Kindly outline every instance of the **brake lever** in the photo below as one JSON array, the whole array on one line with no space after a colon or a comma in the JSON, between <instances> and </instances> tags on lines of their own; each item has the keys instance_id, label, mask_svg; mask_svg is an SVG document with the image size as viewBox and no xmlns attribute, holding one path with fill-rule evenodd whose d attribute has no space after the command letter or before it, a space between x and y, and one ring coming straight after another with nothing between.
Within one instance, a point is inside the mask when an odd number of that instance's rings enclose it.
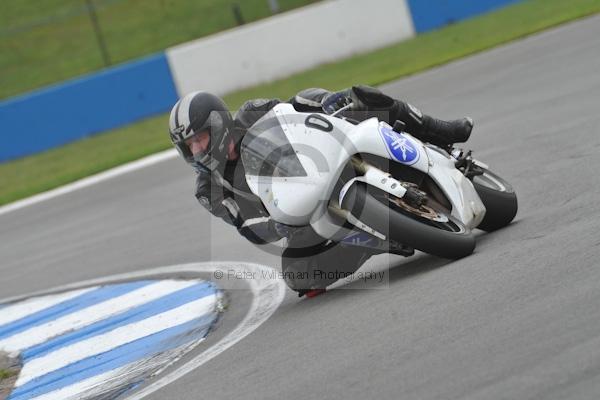
<instances>
[{"instance_id":1,"label":"brake lever","mask_svg":"<svg viewBox=\"0 0 600 400\"><path fill-rule=\"evenodd\" d=\"M351 109L351 108L354 104L355 103L351 102L350 103L334 112L335 113L329 114L333 117L337 116L339 114L344 111Z\"/></svg>"}]
</instances>

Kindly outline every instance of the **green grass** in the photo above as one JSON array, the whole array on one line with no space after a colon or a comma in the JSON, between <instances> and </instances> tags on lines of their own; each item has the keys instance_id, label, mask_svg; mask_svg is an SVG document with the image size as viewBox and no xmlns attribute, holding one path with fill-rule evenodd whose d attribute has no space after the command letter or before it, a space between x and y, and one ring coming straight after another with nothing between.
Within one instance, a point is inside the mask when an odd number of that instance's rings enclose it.
<instances>
[{"instance_id":1,"label":"green grass","mask_svg":"<svg viewBox=\"0 0 600 400\"><path fill-rule=\"evenodd\" d=\"M124 163L165 149L170 145L166 132L166 116L160 115L126 127L71 143L62 147L0 165L0 205L41 192Z\"/></svg>"},{"instance_id":2,"label":"green grass","mask_svg":"<svg viewBox=\"0 0 600 400\"><path fill-rule=\"evenodd\" d=\"M0 381L11 377L17 374L15 373L17 372L10 370L4 369L0 369Z\"/></svg>"},{"instance_id":3,"label":"green grass","mask_svg":"<svg viewBox=\"0 0 600 400\"><path fill-rule=\"evenodd\" d=\"M49 84L103 68L104 65L84 0L3 0L0 16L0 99L11 96ZM162 50L170 46L237 26L230 6L235 2L239 3L244 18L248 23L271 15L267 0L195 0L191 1L177 0L95 0L98 18L112 63L118 63ZM318 0L278 0L283 12Z\"/></svg>"},{"instance_id":4,"label":"green grass","mask_svg":"<svg viewBox=\"0 0 600 400\"><path fill-rule=\"evenodd\" d=\"M584 16L600 12L600 0L528 0L484 16L450 26L380 50L339 62L322 66L286 79L227 95L226 100L233 110L245 100L254 97L273 97L288 98L300 89L312 86L321 86L333 89L340 89L356 83L379 84L429 68L533 33ZM99 135L33 156L0 165L0 204L4 204L72 181L100 171L170 147L167 135L167 115L165 114L104 134Z\"/></svg>"}]
</instances>

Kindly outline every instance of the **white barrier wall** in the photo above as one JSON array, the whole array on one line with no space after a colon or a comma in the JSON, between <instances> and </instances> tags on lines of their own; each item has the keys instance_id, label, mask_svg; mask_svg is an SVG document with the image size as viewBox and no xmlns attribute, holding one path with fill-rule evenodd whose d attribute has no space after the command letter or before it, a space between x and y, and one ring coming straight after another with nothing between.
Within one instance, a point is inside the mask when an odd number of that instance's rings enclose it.
<instances>
[{"instance_id":1,"label":"white barrier wall","mask_svg":"<svg viewBox=\"0 0 600 400\"><path fill-rule=\"evenodd\" d=\"M311 67L391 44L416 35L411 15L406 0L328 0L232 30L168 49L166 54L179 96L194 90L204 90L220 94L266 82L305 70Z\"/></svg>"}]
</instances>

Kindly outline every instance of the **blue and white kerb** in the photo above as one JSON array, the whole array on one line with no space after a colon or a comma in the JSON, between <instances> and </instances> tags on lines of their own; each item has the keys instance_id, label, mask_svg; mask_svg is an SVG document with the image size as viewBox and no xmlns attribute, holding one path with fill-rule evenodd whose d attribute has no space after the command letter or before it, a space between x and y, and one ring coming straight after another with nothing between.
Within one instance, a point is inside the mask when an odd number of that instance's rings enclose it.
<instances>
[{"instance_id":1,"label":"blue and white kerb","mask_svg":"<svg viewBox=\"0 0 600 400\"><path fill-rule=\"evenodd\" d=\"M23 365L9 400L25 400L117 398L140 384L146 379L159 373L203 341L219 315L220 292L214 284L200 280L143 280L137 281L90 287L52 295L32 298L15 303L7 304L0 308L0 350L13 355L20 355Z\"/></svg>"}]
</instances>

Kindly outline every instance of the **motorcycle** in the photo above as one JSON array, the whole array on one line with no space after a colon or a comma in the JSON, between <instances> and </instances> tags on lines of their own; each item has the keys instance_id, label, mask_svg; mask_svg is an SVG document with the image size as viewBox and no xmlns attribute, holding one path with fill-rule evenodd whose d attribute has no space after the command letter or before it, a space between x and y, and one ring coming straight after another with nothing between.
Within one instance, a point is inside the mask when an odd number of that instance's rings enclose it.
<instances>
[{"instance_id":1,"label":"motorcycle","mask_svg":"<svg viewBox=\"0 0 600 400\"><path fill-rule=\"evenodd\" d=\"M296 111L291 104L279 104L257 122L245 135L241 145L241 156L249 188L258 197L276 222L293 227L310 225L317 234L327 240L368 247L383 244L389 253L409 255L416 249L442 258L457 259L473 253L476 243L473 228L491 231L507 226L517 214L517 198L512 186L467 152L454 148L442 148L419 140L403 130L404 124L399 120L392 126L375 118L358 122L343 114L352 107L351 103L332 113L305 113Z\"/></svg>"}]
</instances>

